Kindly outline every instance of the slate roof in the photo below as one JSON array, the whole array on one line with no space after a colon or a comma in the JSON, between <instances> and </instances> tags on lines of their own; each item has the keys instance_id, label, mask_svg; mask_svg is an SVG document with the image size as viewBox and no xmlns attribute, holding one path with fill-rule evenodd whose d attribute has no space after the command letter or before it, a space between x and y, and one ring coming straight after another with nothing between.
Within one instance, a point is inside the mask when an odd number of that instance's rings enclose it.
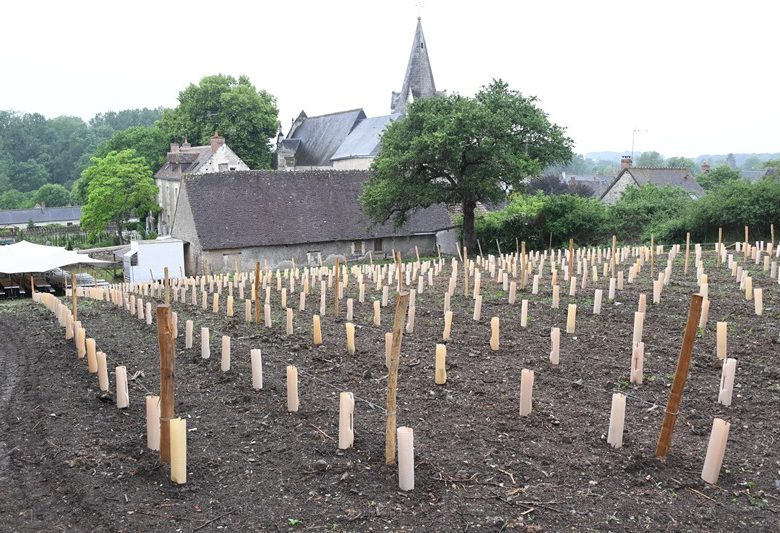
<instances>
[{"instance_id":1,"label":"slate roof","mask_svg":"<svg viewBox=\"0 0 780 533\"><path fill-rule=\"evenodd\" d=\"M400 93L393 92L391 100L391 113L404 113L409 94L415 99L434 96L437 94L433 77L427 45L423 33L420 17L418 17L413 43L404 79Z\"/></svg>"},{"instance_id":2,"label":"slate roof","mask_svg":"<svg viewBox=\"0 0 780 533\"><path fill-rule=\"evenodd\" d=\"M369 178L369 171L310 170L306 171L244 171L195 175L183 177L181 193L186 196L202 249L207 250L368 239L419 234L428 234L453 226L445 207L439 205L416 211L402 228L395 228L392 223L373 225L361 210L360 198L363 183ZM175 224L171 235L178 236Z\"/></svg>"},{"instance_id":3,"label":"slate roof","mask_svg":"<svg viewBox=\"0 0 780 533\"><path fill-rule=\"evenodd\" d=\"M771 176L776 175L777 172L775 168L768 168L757 170L740 170L740 175L744 178L752 182L756 182L767 176Z\"/></svg>"},{"instance_id":4,"label":"slate roof","mask_svg":"<svg viewBox=\"0 0 780 533\"><path fill-rule=\"evenodd\" d=\"M32 220L34 224L48 224L69 221L80 220L81 210L81 206L69 206L67 207L51 207L24 209L6 210L0 211L0 226L6 225L27 224Z\"/></svg>"},{"instance_id":5,"label":"slate roof","mask_svg":"<svg viewBox=\"0 0 780 533\"><path fill-rule=\"evenodd\" d=\"M197 172L200 167L207 163L214 153L210 145L205 146L181 147L179 152L175 155L176 161L174 162L167 160L163 166L155 173L154 178L165 179L180 179L183 174Z\"/></svg>"},{"instance_id":6,"label":"slate roof","mask_svg":"<svg viewBox=\"0 0 780 533\"><path fill-rule=\"evenodd\" d=\"M399 114L393 114L384 116L368 118L363 119L352 131L332 156L331 160L347 159L352 158L363 158L376 156L380 149L381 135L388 124L399 117Z\"/></svg>"},{"instance_id":7,"label":"slate roof","mask_svg":"<svg viewBox=\"0 0 780 533\"><path fill-rule=\"evenodd\" d=\"M300 145L294 147L295 153L296 166L329 166L333 155L359 122L367 117L361 108L347 111L339 112L319 116L305 117L302 122L291 130L284 142L288 143L285 147L293 148L288 142L298 140Z\"/></svg>"},{"instance_id":8,"label":"slate roof","mask_svg":"<svg viewBox=\"0 0 780 533\"><path fill-rule=\"evenodd\" d=\"M696 181L688 169L681 168L630 167L620 171L613 181L604 191L601 195L601 199L605 196L615 183L617 183L625 173L629 174L637 185L640 186L650 183L654 184L660 187L667 186L675 186L683 189L690 194L696 197L701 197L706 193Z\"/></svg>"}]
</instances>

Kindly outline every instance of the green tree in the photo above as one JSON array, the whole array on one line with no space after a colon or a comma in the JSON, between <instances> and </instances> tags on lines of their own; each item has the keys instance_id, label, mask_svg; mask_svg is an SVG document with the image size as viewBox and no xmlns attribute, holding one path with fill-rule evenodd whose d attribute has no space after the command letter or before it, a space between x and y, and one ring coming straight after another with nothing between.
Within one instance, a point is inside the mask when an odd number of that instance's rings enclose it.
<instances>
[{"instance_id":1,"label":"green tree","mask_svg":"<svg viewBox=\"0 0 780 533\"><path fill-rule=\"evenodd\" d=\"M659 152L655 151L648 151L646 152L642 152L638 158L636 164L637 167L643 167L656 168L664 166L664 158Z\"/></svg>"},{"instance_id":2,"label":"green tree","mask_svg":"<svg viewBox=\"0 0 780 533\"><path fill-rule=\"evenodd\" d=\"M134 149L136 154L144 158L149 168L155 171L164 164L169 146L168 137L161 129L155 126L134 126L114 133L111 138L101 143L97 149L95 155L103 156L112 151L121 151L127 149Z\"/></svg>"},{"instance_id":3,"label":"green tree","mask_svg":"<svg viewBox=\"0 0 780 533\"><path fill-rule=\"evenodd\" d=\"M607 219L607 226L611 234L616 234L621 241L645 242L650 240L650 235L659 233L658 226L668 220L681 217L692 208L694 202L683 188L666 186L662 187L652 184L647 184L640 187L629 187L622 194L619 200L608 208Z\"/></svg>"},{"instance_id":4,"label":"green tree","mask_svg":"<svg viewBox=\"0 0 780 533\"><path fill-rule=\"evenodd\" d=\"M0 195L0 209L20 209L32 207L33 203L29 196L15 189L10 189L1 194Z\"/></svg>"},{"instance_id":5,"label":"green tree","mask_svg":"<svg viewBox=\"0 0 780 533\"><path fill-rule=\"evenodd\" d=\"M741 174L736 170L726 165L722 165L702 174L696 178L697 181L702 188L708 191L714 190L732 181L736 181L741 179Z\"/></svg>"},{"instance_id":6,"label":"green tree","mask_svg":"<svg viewBox=\"0 0 780 533\"><path fill-rule=\"evenodd\" d=\"M9 178L12 187L22 192L29 192L37 189L47 182L48 178L48 173L45 166L34 160L29 160L13 164L11 170Z\"/></svg>"},{"instance_id":7,"label":"green tree","mask_svg":"<svg viewBox=\"0 0 780 533\"><path fill-rule=\"evenodd\" d=\"M157 210L156 199L158 190L153 181L151 171L143 158L137 156L133 150L125 150L118 152L110 152L102 157L93 157L91 165L84 170L81 177L88 185L87 200L82 210L81 225L93 235L105 230L109 224L114 224L119 242L123 243L123 230L128 219L134 214L142 218L151 210Z\"/></svg>"},{"instance_id":8,"label":"green tree","mask_svg":"<svg viewBox=\"0 0 780 533\"><path fill-rule=\"evenodd\" d=\"M762 168L762 162L760 158L756 156L748 156L744 161L741 168L745 170L758 170Z\"/></svg>"},{"instance_id":9,"label":"green tree","mask_svg":"<svg viewBox=\"0 0 780 533\"><path fill-rule=\"evenodd\" d=\"M237 78L221 74L205 77L196 85L192 84L179 93L179 104L177 108L165 111L159 125L169 138L179 140L185 138L194 143L208 144L210 136L217 132L224 136L231 149L252 169L271 168L271 147L270 140L278 131L278 111L275 98L265 90L257 90L245 75Z\"/></svg>"},{"instance_id":10,"label":"green tree","mask_svg":"<svg viewBox=\"0 0 780 533\"><path fill-rule=\"evenodd\" d=\"M696 162L692 159L680 156L673 157L667 158L665 162L665 166L672 168L685 168L693 175L697 174L698 168Z\"/></svg>"},{"instance_id":11,"label":"green tree","mask_svg":"<svg viewBox=\"0 0 780 533\"><path fill-rule=\"evenodd\" d=\"M62 185L49 183L42 186L34 193L34 200L36 204L45 205L49 207L58 207L70 205L70 192L64 187Z\"/></svg>"},{"instance_id":12,"label":"green tree","mask_svg":"<svg viewBox=\"0 0 780 533\"><path fill-rule=\"evenodd\" d=\"M763 164L763 168L772 168L780 170L780 159L772 159L765 161Z\"/></svg>"},{"instance_id":13,"label":"green tree","mask_svg":"<svg viewBox=\"0 0 780 533\"><path fill-rule=\"evenodd\" d=\"M493 202L503 200L509 190L521 190L526 177L539 175L548 165L565 164L571 159L573 141L565 135L564 129L550 122L546 114L537 106L537 99L509 89L505 82L495 80L472 98L455 95L417 100L409 108L406 116L390 124L383 134L381 149L372 166L373 175L364 186L362 199L364 211L374 222L383 222L392 218L396 225L402 225L413 210L441 203L461 206L463 213L463 235L466 246L472 250L476 244L474 211L478 202Z\"/></svg>"}]
</instances>

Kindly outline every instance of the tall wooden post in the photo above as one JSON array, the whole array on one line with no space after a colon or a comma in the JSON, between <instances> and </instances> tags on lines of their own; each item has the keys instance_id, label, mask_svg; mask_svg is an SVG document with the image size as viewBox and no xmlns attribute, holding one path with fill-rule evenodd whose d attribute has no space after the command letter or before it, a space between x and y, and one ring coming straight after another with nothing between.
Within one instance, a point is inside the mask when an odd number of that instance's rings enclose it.
<instances>
[{"instance_id":1,"label":"tall wooden post","mask_svg":"<svg viewBox=\"0 0 780 533\"><path fill-rule=\"evenodd\" d=\"M568 274L570 280L573 274L574 258L574 240L570 238L569 241L569 257Z\"/></svg>"},{"instance_id":2,"label":"tall wooden post","mask_svg":"<svg viewBox=\"0 0 780 533\"><path fill-rule=\"evenodd\" d=\"M31 291L31 293L35 293L35 282L34 277L31 273L30 277Z\"/></svg>"},{"instance_id":3,"label":"tall wooden post","mask_svg":"<svg viewBox=\"0 0 780 533\"><path fill-rule=\"evenodd\" d=\"M339 296L340 274L340 263L337 257L335 264L335 269L334 292L334 317L337 318L339 317Z\"/></svg>"},{"instance_id":4,"label":"tall wooden post","mask_svg":"<svg viewBox=\"0 0 780 533\"><path fill-rule=\"evenodd\" d=\"M480 258L482 259L483 257L483 252L481 246L480 240L478 238L477 241Z\"/></svg>"},{"instance_id":5,"label":"tall wooden post","mask_svg":"<svg viewBox=\"0 0 780 533\"><path fill-rule=\"evenodd\" d=\"M743 245L744 251L744 256L743 258L745 262L747 262L749 254L748 255L749 237L749 228L746 224L744 227L744 247Z\"/></svg>"},{"instance_id":6,"label":"tall wooden post","mask_svg":"<svg viewBox=\"0 0 780 533\"><path fill-rule=\"evenodd\" d=\"M78 310L77 287L77 278L75 272L71 272L71 299L72 313L74 322L78 320Z\"/></svg>"},{"instance_id":7,"label":"tall wooden post","mask_svg":"<svg viewBox=\"0 0 780 533\"><path fill-rule=\"evenodd\" d=\"M396 263L397 285L397 292L401 293L402 283L402 273L401 269L402 257L400 251L394 253L394 259Z\"/></svg>"},{"instance_id":8,"label":"tall wooden post","mask_svg":"<svg viewBox=\"0 0 780 533\"><path fill-rule=\"evenodd\" d=\"M395 463L396 440L396 412L397 406L396 397L401 344L407 308L409 300L409 292L397 293L395 313L392 332L393 337L391 346L388 382L386 426L386 445L385 449L386 459L386 464L390 465Z\"/></svg>"},{"instance_id":9,"label":"tall wooden post","mask_svg":"<svg viewBox=\"0 0 780 533\"><path fill-rule=\"evenodd\" d=\"M259 325L260 309L259 302L260 280L260 262L256 261L255 267L254 282L254 290L253 297L255 309L255 323Z\"/></svg>"},{"instance_id":10,"label":"tall wooden post","mask_svg":"<svg viewBox=\"0 0 780 533\"><path fill-rule=\"evenodd\" d=\"M526 273L527 266L526 249L526 242L522 240L521 247L521 289L526 289L526 282L528 277Z\"/></svg>"},{"instance_id":11,"label":"tall wooden post","mask_svg":"<svg viewBox=\"0 0 780 533\"><path fill-rule=\"evenodd\" d=\"M690 241L690 232L686 232L686 249L685 253L684 270L684 274L687 274L688 270L689 261Z\"/></svg>"},{"instance_id":12,"label":"tall wooden post","mask_svg":"<svg viewBox=\"0 0 780 533\"><path fill-rule=\"evenodd\" d=\"M772 245L774 246L775 236L774 225L772 222L770 225L770 232Z\"/></svg>"},{"instance_id":13,"label":"tall wooden post","mask_svg":"<svg viewBox=\"0 0 780 533\"><path fill-rule=\"evenodd\" d=\"M164 301L165 305L170 305L170 298L169 289L170 283L169 278L168 267L164 267Z\"/></svg>"},{"instance_id":14,"label":"tall wooden post","mask_svg":"<svg viewBox=\"0 0 780 533\"><path fill-rule=\"evenodd\" d=\"M723 248L722 238L723 232L723 228L719 227L718 236L717 259L716 264L719 265L721 264L721 260Z\"/></svg>"},{"instance_id":15,"label":"tall wooden post","mask_svg":"<svg viewBox=\"0 0 780 533\"><path fill-rule=\"evenodd\" d=\"M469 297L469 285L468 262L468 258L467 247L463 245L463 261L464 283L464 296Z\"/></svg>"},{"instance_id":16,"label":"tall wooden post","mask_svg":"<svg viewBox=\"0 0 780 533\"><path fill-rule=\"evenodd\" d=\"M680 354L661 431L657 445L656 452L656 458L665 458L670 446L672 434L679 410L683 391L687 378L691 357L701 313L703 298L699 293L692 296Z\"/></svg>"},{"instance_id":17,"label":"tall wooden post","mask_svg":"<svg viewBox=\"0 0 780 533\"><path fill-rule=\"evenodd\" d=\"M170 463L170 421L174 416L175 355L175 344L170 304L157 305L158 342L160 350L160 377L161 381L160 392L161 409L160 414L160 460L165 463Z\"/></svg>"},{"instance_id":18,"label":"tall wooden post","mask_svg":"<svg viewBox=\"0 0 780 533\"><path fill-rule=\"evenodd\" d=\"M651 279L654 279L654 275L655 255L655 249L654 234L651 234L650 256L651 262Z\"/></svg>"},{"instance_id":19,"label":"tall wooden post","mask_svg":"<svg viewBox=\"0 0 780 533\"><path fill-rule=\"evenodd\" d=\"M611 274L611 278L615 278L616 276L615 272L617 259L616 258L616 235L612 235L612 239L611 262L610 266Z\"/></svg>"}]
</instances>

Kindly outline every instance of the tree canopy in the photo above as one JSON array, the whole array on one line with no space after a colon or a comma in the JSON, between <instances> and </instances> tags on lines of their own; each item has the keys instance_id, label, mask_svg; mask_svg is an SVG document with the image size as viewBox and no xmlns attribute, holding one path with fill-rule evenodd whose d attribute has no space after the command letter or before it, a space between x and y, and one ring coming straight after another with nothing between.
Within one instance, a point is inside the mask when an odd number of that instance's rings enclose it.
<instances>
[{"instance_id":1,"label":"tree canopy","mask_svg":"<svg viewBox=\"0 0 780 533\"><path fill-rule=\"evenodd\" d=\"M42 186L35 192L34 199L35 203L49 207L60 207L69 205L71 200L70 192L64 187L62 185L49 183Z\"/></svg>"},{"instance_id":2,"label":"tree canopy","mask_svg":"<svg viewBox=\"0 0 780 533\"><path fill-rule=\"evenodd\" d=\"M158 190L152 178L152 172L142 157L137 156L133 150L124 150L119 152L113 151L102 157L93 157L91 165L85 169L82 175L83 183L87 183L87 200L82 210L81 225L93 235L106 230L108 225L113 224L119 241L123 243L123 230L128 219L135 215L142 219L150 210L157 211L156 198Z\"/></svg>"},{"instance_id":3,"label":"tree canopy","mask_svg":"<svg viewBox=\"0 0 780 533\"><path fill-rule=\"evenodd\" d=\"M474 210L478 202L496 202L505 199L508 191L522 189L524 178L539 175L543 169L550 165L567 163L571 158L573 141L565 135L564 129L550 122L535 97L525 97L500 80L495 80L472 98L455 95L417 100L409 107L407 115L389 125L382 136L382 147L372 166L373 174L364 187L362 199L365 213L374 221L381 222L391 219L400 226L414 210L440 203L462 206L463 212L463 230L465 245L471 249L477 244L474 229Z\"/></svg>"},{"instance_id":4,"label":"tree canopy","mask_svg":"<svg viewBox=\"0 0 780 533\"><path fill-rule=\"evenodd\" d=\"M740 180L741 176L740 172L726 165L721 165L702 174L696 178L697 181L702 188L708 191L716 189L732 181Z\"/></svg>"},{"instance_id":5,"label":"tree canopy","mask_svg":"<svg viewBox=\"0 0 780 533\"><path fill-rule=\"evenodd\" d=\"M636 162L636 166L641 167L664 167L664 158L659 152L655 151L646 151L641 153Z\"/></svg>"},{"instance_id":6,"label":"tree canopy","mask_svg":"<svg viewBox=\"0 0 780 533\"><path fill-rule=\"evenodd\" d=\"M174 109L165 111L159 125L170 138L180 140L186 137L191 143L208 144L210 136L217 132L224 136L232 150L252 169L271 168L271 147L270 140L278 131L278 112L275 98L268 92L256 89L245 75L237 78L221 74L204 77L198 85L192 84L179 93L179 105Z\"/></svg>"}]
</instances>

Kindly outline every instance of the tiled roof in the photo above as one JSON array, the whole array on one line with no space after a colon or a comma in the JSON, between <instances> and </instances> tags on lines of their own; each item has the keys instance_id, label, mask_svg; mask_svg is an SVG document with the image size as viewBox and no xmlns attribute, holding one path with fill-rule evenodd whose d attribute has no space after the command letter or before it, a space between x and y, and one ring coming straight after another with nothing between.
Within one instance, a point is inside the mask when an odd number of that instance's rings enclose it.
<instances>
[{"instance_id":1,"label":"tiled roof","mask_svg":"<svg viewBox=\"0 0 780 533\"><path fill-rule=\"evenodd\" d=\"M369 171L310 170L306 171L250 171L189 175L184 178L180 195L186 195L187 202L179 202L179 209L186 203L190 206L195 227L202 248L206 250L367 239L430 233L453 226L444 206L434 206L414 212L403 227L397 229L391 222L374 226L362 211L360 200L363 184L369 177ZM179 234L175 225L171 234L175 237Z\"/></svg>"},{"instance_id":2,"label":"tiled roof","mask_svg":"<svg viewBox=\"0 0 780 533\"><path fill-rule=\"evenodd\" d=\"M49 207L25 209L7 210L0 211L0 225L9 225L26 224L31 221L36 224L43 224L79 220L81 215L81 206L69 206L67 207Z\"/></svg>"}]
</instances>

